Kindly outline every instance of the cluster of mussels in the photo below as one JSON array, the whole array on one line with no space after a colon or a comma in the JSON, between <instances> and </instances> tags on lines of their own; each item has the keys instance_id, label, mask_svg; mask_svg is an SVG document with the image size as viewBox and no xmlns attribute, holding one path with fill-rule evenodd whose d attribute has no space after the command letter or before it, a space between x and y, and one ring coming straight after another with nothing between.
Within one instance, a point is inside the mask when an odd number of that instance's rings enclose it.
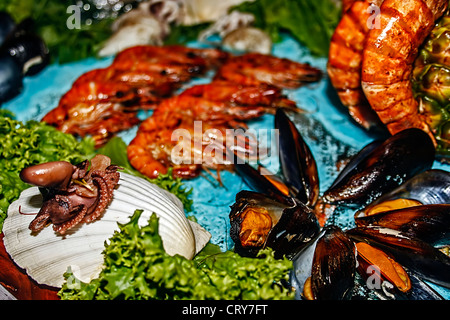
<instances>
[{"instance_id":1,"label":"cluster of mussels","mask_svg":"<svg viewBox=\"0 0 450 320\"><path fill-rule=\"evenodd\" d=\"M256 256L261 249L268 247L273 249L277 257L287 257L293 261L293 269L290 275L291 285L298 299L349 299L357 297L356 288L363 288L373 293L375 297L390 299L442 299L440 295L432 289L428 281L450 289L450 258L440 247L448 245L450 233L450 172L432 168L435 156L435 148L429 136L419 129L406 129L384 140L370 143L350 160L329 188L321 196L316 162L308 146L285 111L279 109L275 116L275 126L280 132L279 148L281 176L262 175L247 163L235 161L236 170L254 191L243 190L236 195L236 202L231 206L230 219L230 235L235 244L235 251L244 256ZM323 207L344 206L354 209L355 227L344 228L322 221Z\"/></svg>"}]
</instances>

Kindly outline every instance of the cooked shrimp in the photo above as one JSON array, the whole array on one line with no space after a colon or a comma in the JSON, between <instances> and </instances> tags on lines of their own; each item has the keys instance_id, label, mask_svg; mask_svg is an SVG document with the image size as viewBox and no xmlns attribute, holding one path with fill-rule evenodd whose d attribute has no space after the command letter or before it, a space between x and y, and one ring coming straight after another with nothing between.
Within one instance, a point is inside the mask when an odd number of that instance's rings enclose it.
<instances>
[{"instance_id":1,"label":"cooked shrimp","mask_svg":"<svg viewBox=\"0 0 450 320\"><path fill-rule=\"evenodd\" d=\"M180 81L187 81L192 77L203 73L210 68L219 64L229 56L225 53L216 49L196 49L173 45L174 46L138 46L127 49L119 53L113 61L112 67L119 70L148 71L160 73L159 74L179 77Z\"/></svg>"},{"instance_id":2,"label":"cooked shrimp","mask_svg":"<svg viewBox=\"0 0 450 320\"><path fill-rule=\"evenodd\" d=\"M189 178L193 178L199 175L202 168L205 167L216 169L226 166L226 163L221 163L213 160L215 157L205 152L208 145L212 143L222 146L223 142L220 138L226 136L226 127L214 128L209 126L205 127L206 122L202 123L201 131L197 133L193 119L183 117L177 125L169 126L160 123L164 120L157 117L150 117L143 123L145 126L139 129L137 135L131 142L127 148L128 159L131 165L143 174L150 178L155 178L160 174L167 173L169 167L173 168L172 173L174 177ZM176 141L176 130L182 130L178 141ZM172 120L178 114L172 114ZM212 133L217 133L213 138ZM224 147L218 147L219 150ZM178 150L174 149L178 146Z\"/></svg>"},{"instance_id":3,"label":"cooked shrimp","mask_svg":"<svg viewBox=\"0 0 450 320\"><path fill-rule=\"evenodd\" d=\"M127 85L118 83L84 82L69 90L60 100L58 106L45 115L41 120L64 132L74 134L80 136L92 135L98 148L117 132L128 129L140 122L136 115L136 110L132 107L132 103L136 98L136 94Z\"/></svg>"},{"instance_id":4,"label":"cooked shrimp","mask_svg":"<svg viewBox=\"0 0 450 320\"><path fill-rule=\"evenodd\" d=\"M147 87L152 88L156 91L157 89L159 95L165 95L170 93L177 88L180 81L178 77L172 77L168 75L162 75L161 73L148 71L147 72L143 71L123 70L110 67L92 70L85 73L75 80L72 86L74 87L85 82L119 82L127 85L131 87L142 88ZM158 91L165 87L168 89L161 93Z\"/></svg>"},{"instance_id":5,"label":"cooked shrimp","mask_svg":"<svg viewBox=\"0 0 450 320\"><path fill-rule=\"evenodd\" d=\"M128 158L132 166L145 175L151 178L155 177L160 173L166 173L169 167L173 167L174 176L188 178L197 176L204 167L216 169L227 167L230 163L226 161L226 150L225 146L228 129L245 126L242 122L265 114L263 108L251 108L236 106L230 106L222 102L216 102L197 97L185 95L172 97L163 101L154 112L152 116L141 123L136 136L128 146ZM177 129L181 129L190 139L175 143L172 139L172 135ZM237 137L238 147L242 150L248 149L248 155L252 154L252 141L245 141ZM177 161L172 156L172 151L176 145L188 153L177 154ZM197 120L197 125L201 124L201 133L195 128ZM200 161L193 161L200 156Z\"/></svg>"},{"instance_id":6,"label":"cooked shrimp","mask_svg":"<svg viewBox=\"0 0 450 320\"><path fill-rule=\"evenodd\" d=\"M171 114L175 112L179 114L179 117L186 117L193 118L197 120L217 124L228 124L232 126L243 126L242 121L249 120L261 116L265 113L265 109L262 107L256 107L250 108L243 106L232 106L222 101L214 101L199 97L184 95L180 95L163 100L153 114L158 117L162 114Z\"/></svg>"},{"instance_id":7,"label":"cooked shrimp","mask_svg":"<svg viewBox=\"0 0 450 320\"><path fill-rule=\"evenodd\" d=\"M257 85L263 83L270 84L282 88L297 88L306 83L318 81L321 77L321 71L307 64L300 63L287 59L256 53L249 53L243 55L230 58L218 71L215 79L228 81L244 85Z\"/></svg>"},{"instance_id":8,"label":"cooked shrimp","mask_svg":"<svg viewBox=\"0 0 450 320\"><path fill-rule=\"evenodd\" d=\"M180 95L185 96L201 97L207 100L227 103L231 106L237 106L260 107L265 108L268 113L275 113L276 108L280 107L298 111L298 109L295 102L286 98L283 94L280 88L266 84L262 84L245 86L225 81L217 80L207 84L196 85L183 91Z\"/></svg>"},{"instance_id":9,"label":"cooked shrimp","mask_svg":"<svg viewBox=\"0 0 450 320\"><path fill-rule=\"evenodd\" d=\"M342 104L348 108L350 114L354 120L366 129L379 128L384 127L375 111L371 107L365 96L361 86L361 71L362 55L366 36L369 30L368 23L370 16L370 10L368 10L371 4L379 6L384 0L358 0L353 2L343 15L332 36L329 51L329 58L327 66L327 70L330 80L337 92Z\"/></svg>"},{"instance_id":10,"label":"cooked shrimp","mask_svg":"<svg viewBox=\"0 0 450 320\"><path fill-rule=\"evenodd\" d=\"M362 69L362 86L369 103L392 134L411 127L419 128L427 132L435 142L434 137L424 118L419 113L418 103L414 98L411 82L411 75L414 61L417 55L420 46L433 27L435 22L444 12L448 4L448 0L385 0L381 6L379 19L381 28L375 28L369 31L363 54Z\"/></svg>"}]
</instances>

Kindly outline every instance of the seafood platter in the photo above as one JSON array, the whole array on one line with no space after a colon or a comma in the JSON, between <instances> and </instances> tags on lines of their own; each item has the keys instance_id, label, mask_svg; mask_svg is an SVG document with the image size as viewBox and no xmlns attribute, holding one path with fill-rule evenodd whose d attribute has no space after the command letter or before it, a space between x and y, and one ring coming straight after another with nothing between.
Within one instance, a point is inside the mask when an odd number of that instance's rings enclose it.
<instances>
[{"instance_id":1,"label":"seafood platter","mask_svg":"<svg viewBox=\"0 0 450 320\"><path fill-rule=\"evenodd\" d=\"M450 102L449 81L450 18L447 0L337 1L338 18L331 31L325 55L315 54L313 48L290 33L281 31L277 42L256 25L254 17L227 9L243 1L230 1L223 14L197 37L183 43L169 44L163 41L180 21L181 4L198 3L202 1L149 1L143 1L115 18L111 35L95 55L64 63L50 60L46 44L23 23L17 25L3 12L2 21L12 21L8 31L0 34L0 100L1 170L11 172L0 177L1 242L0 251L0 296L4 299L159 299L450 300ZM148 35L139 29L158 30Z\"/></svg>"}]
</instances>

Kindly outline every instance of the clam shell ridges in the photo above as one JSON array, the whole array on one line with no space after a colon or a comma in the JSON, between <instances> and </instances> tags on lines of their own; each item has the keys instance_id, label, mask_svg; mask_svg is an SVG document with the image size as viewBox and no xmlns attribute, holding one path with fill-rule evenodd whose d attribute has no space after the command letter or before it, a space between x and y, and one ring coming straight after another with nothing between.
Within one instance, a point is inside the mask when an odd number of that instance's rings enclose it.
<instances>
[{"instance_id":1,"label":"clam shell ridges","mask_svg":"<svg viewBox=\"0 0 450 320\"><path fill-rule=\"evenodd\" d=\"M19 206L22 213L37 213L42 205L42 197L37 187L32 187L23 191L19 199L12 203L8 210L8 215L3 227L5 248L17 265L25 270L38 283L60 288L64 281L63 273L70 267L80 281L88 282L99 275L103 264L103 256L104 244L113 234L115 230L119 230L117 223L127 223L136 209L144 209L138 223L142 226L146 225L151 214L155 212L159 218L159 231L166 252L171 255L179 254L190 260L210 240L211 236L207 231L197 224L187 219L184 212L182 203L174 195L143 179L121 172L119 182L112 201L101 218L89 224L83 223L70 230L63 236L54 232L50 225L34 235L28 228L29 223L34 219L34 215L19 214Z\"/></svg>"}]
</instances>

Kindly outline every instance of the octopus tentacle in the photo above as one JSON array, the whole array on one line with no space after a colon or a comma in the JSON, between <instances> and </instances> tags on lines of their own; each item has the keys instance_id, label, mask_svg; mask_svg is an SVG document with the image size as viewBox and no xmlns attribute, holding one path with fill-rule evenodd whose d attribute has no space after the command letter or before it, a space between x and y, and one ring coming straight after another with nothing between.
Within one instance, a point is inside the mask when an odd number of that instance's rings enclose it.
<instances>
[{"instance_id":1,"label":"octopus tentacle","mask_svg":"<svg viewBox=\"0 0 450 320\"><path fill-rule=\"evenodd\" d=\"M50 213L48 212L42 212L40 211L37 215L32 221L29 226L29 229L36 232L39 231L45 227L50 220Z\"/></svg>"},{"instance_id":2,"label":"octopus tentacle","mask_svg":"<svg viewBox=\"0 0 450 320\"><path fill-rule=\"evenodd\" d=\"M53 225L53 230L63 235L65 234L67 230L72 228L83 220L87 212L87 207L84 205L80 205L74 210L70 211L71 214L75 212L76 210L80 211L71 219L62 223Z\"/></svg>"},{"instance_id":3,"label":"octopus tentacle","mask_svg":"<svg viewBox=\"0 0 450 320\"><path fill-rule=\"evenodd\" d=\"M108 204L112 197L112 190L108 186L108 185L104 176L103 178L101 173L100 176L93 177L93 181L99 188L97 204L94 211L88 215L84 216L84 222L89 223L99 218Z\"/></svg>"}]
</instances>

